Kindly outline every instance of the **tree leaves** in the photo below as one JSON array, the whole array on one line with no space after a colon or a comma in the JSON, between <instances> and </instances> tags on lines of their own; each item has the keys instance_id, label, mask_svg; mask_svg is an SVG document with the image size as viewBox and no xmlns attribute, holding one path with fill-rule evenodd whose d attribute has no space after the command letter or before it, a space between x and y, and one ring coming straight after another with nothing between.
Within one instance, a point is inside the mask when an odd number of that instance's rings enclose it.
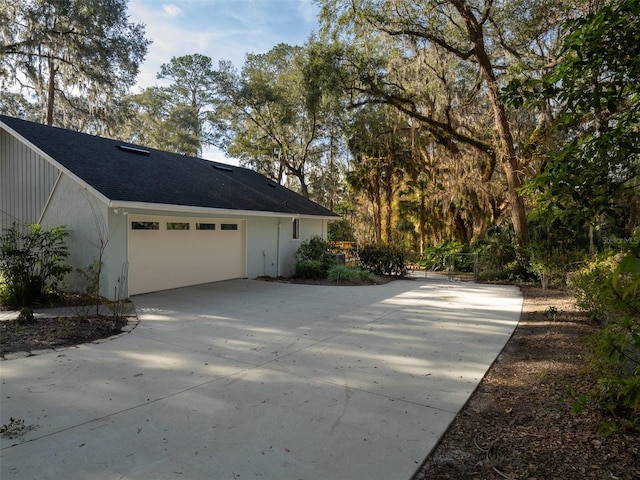
<instances>
[{"instance_id":1,"label":"tree leaves","mask_svg":"<svg viewBox=\"0 0 640 480\"><path fill-rule=\"evenodd\" d=\"M122 93L135 82L139 65L143 60L150 42L144 36L144 25L127 23L126 0L14 0L10 2L3 1L0 28L2 42L0 46L0 79L3 85L19 80L22 87L34 95L42 109L47 124L59 123L55 106L60 102L73 109L82 108L88 114L94 106L107 103L118 93ZM79 94L83 95L82 105L69 100Z\"/></svg>"}]
</instances>

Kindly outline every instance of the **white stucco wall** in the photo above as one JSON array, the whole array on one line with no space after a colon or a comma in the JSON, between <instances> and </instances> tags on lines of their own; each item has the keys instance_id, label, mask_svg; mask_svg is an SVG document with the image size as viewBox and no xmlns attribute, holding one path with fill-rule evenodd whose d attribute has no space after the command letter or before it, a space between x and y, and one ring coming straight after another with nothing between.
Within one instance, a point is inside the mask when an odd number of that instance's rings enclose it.
<instances>
[{"instance_id":1,"label":"white stucco wall","mask_svg":"<svg viewBox=\"0 0 640 480\"><path fill-rule=\"evenodd\" d=\"M247 219L246 239L247 249L247 278L254 278L265 275L273 277L277 276L277 271L278 253L277 249L278 237L278 219L266 217L255 217Z\"/></svg>"},{"instance_id":2,"label":"white stucco wall","mask_svg":"<svg viewBox=\"0 0 640 480\"><path fill-rule=\"evenodd\" d=\"M264 275L275 277L280 276L289 277L295 273L295 255L302 241L306 240L316 235L326 239L327 235L327 220L300 217L299 239L292 239L293 227L293 217L248 217L247 224L247 277L254 278Z\"/></svg>"},{"instance_id":3,"label":"white stucco wall","mask_svg":"<svg viewBox=\"0 0 640 480\"><path fill-rule=\"evenodd\" d=\"M70 232L67 242L70 254L67 263L74 268L74 272L65 278L65 287L73 291L83 291L85 286L75 269L85 269L100 258L100 245L104 242L103 267L101 278L101 295L111 298L112 287L119 272L114 272L114 264L111 257L120 259L122 255L120 246L113 241L113 236L109 231L107 205L66 175L63 174L52 193L50 200L42 216L41 224L47 229L60 225L66 226Z\"/></svg>"}]
</instances>

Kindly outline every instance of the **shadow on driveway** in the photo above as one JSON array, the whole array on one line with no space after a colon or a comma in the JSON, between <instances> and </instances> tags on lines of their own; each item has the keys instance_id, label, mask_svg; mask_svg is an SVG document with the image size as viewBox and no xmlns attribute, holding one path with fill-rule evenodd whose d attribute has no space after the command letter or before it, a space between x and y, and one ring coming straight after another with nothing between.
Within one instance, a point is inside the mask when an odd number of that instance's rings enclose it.
<instances>
[{"instance_id":1,"label":"shadow on driveway","mask_svg":"<svg viewBox=\"0 0 640 480\"><path fill-rule=\"evenodd\" d=\"M133 297L141 323L132 333L103 344L87 345L50 354L2 362L2 426L15 418L34 428L15 439L2 438L1 479L221 479L409 479L461 409L511 335L518 322L523 300L517 288L452 282L438 277L366 287L314 286L244 280L227 281Z\"/></svg>"}]
</instances>

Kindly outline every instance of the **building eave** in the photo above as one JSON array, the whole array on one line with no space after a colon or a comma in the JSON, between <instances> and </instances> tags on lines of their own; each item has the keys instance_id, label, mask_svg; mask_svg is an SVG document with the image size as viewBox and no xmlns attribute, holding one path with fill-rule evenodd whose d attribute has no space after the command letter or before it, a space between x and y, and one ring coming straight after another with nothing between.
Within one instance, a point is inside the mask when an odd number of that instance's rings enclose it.
<instances>
[{"instance_id":1,"label":"building eave","mask_svg":"<svg viewBox=\"0 0 640 480\"><path fill-rule=\"evenodd\" d=\"M163 211L180 214L185 213L211 216L212 215L246 216L255 217L301 218L334 221L341 220L340 216L317 215L301 214L293 212L280 212L251 210L229 209L167 204L162 204L141 202L119 201L109 201L108 205L110 209L121 209L125 211L137 210L135 211Z\"/></svg>"}]
</instances>

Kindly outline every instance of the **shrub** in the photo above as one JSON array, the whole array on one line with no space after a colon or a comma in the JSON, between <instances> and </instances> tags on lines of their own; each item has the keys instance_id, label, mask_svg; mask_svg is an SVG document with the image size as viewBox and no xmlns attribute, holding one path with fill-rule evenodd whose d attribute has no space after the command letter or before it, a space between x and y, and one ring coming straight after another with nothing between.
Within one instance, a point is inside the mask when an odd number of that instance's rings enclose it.
<instances>
[{"instance_id":1,"label":"shrub","mask_svg":"<svg viewBox=\"0 0 640 480\"><path fill-rule=\"evenodd\" d=\"M335 265L328 271L328 277L335 282L349 283L364 282L375 282L375 275L369 271L363 270L360 268L341 265Z\"/></svg>"},{"instance_id":2,"label":"shrub","mask_svg":"<svg viewBox=\"0 0 640 480\"><path fill-rule=\"evenodd\" d=\"M310 239L302 242L296 254L296 277L315 279L325 278L329 270L335 263L335 259L330 250L330 244L320 237L315 236Z\"/></svg>"},{"instance_id":3,"label":"shrub","mask_svg":"<svg viewBox=\"0 0 640 480\"><path fill-rule=\"evenodd\" d=\"M362 269L367 270L377 275L386 275L403 276L407 274L406 259L406 253L401 249L390 245L378 244L376 245L372 244L362 247L359 251L360 265Z\"/></svg>"},{"instance_id":4,"label":"shrub","mask_svg":"<svg viewBox=\"0 0 640 480\"><path fill-rule=\"evenodd\" d=\"M20 306L29 305L42 296L47 288L55 290L59 281L73 269L63 264L64 260L69 256L65 241L69 233L64 226L55 227L48 231L42 229L40 225L36 224L29 225L24 231L19 230L15 224L0 237L0 268L5 286L4 293L7 303Z\"/></svg>"},{"instance_id":5,"label":"shrub","mask_svg":"<svg viewBox=\"0 0 640 480\"><path fill-rule=\"evenodd\" d=\"M320 261L322 263L327 263L333 260L330 251L330 244L320 237L319 236L315 236L310 239L302 242L296 254L297 261L310 260Z\"/></svg>"},{"instance_id":6,"label":"shrub","mask_svg":"<svg viewBox=\"0 0 640 480\"><path fill-rule=\"evenodd\" d=\"M32 309L28 307L23 307L20 312L16 320L18 324L22 325L26 325L35 323L36 321L34 314Z\"/></svg>"},{"instance_id":7,"label":"shrub","mask_svg":"<svg viewBox=\"0 0 640 480\"><path fill-rule=\"evenodd\" d=\"M609 306L610 299L606 298L612 294L604 291L603 286L609 281L620 260L620 256L611 253L594 256L592 259L586 261L582 267L578 271L568 274L568 285L572 290L575 297L577 306L582 310L589 313L592 319L605 320Z\"/></svg>"},{"instance_id":8,"label":"shrub","mask_svg":"<svg viewBox=\"0 0 640 480\"><path fill-rule=\"evenodd\" d=\"M603 426L609 431L614 431L622 427L628 427L640 430L640 245L636 244L635 248L625 254L609 255L597 257L571 276L570 282L575 291L580 307L588 311L602 322L602 327L589 338L590 349L589 366L596 376L596 382L587 395L581 396L578 406L583 405L588 400L592 400L613 415L614 419Z\"/></svg>"},{"instance_id":9,"label":"shrub","mask_svg":"<svg viewBox=\"0 0 640 480\"><path fill-rule=\"evenodd\" d=\"M322 262L317 260L303 260L296 263L296 276L300 278L313 279L322 279L326 277L328 269L324 266Z\"/></svg>"},{"instance_id":10,"label":"shrub","mask_svg":"<svg viewBox=\"0 0 640 480\"><path fill-rule=\"evenodd\" d=\"M456 256L456 254L465 253L469 252L469 248L458 242L450 241L437 246L429 247L425 248L422 256L420 262L425 269L435 271L444 271L452 268L457 271L473 271L473 260L471 260L470 270L465 270L468 266L463 263L468 259L463 256Z\"/></svg>"},{"instance_id":11,"label":"shrub","mask_svg":"<svg viewBox=\"0 0 640 480\"><path fill-rule=\"evenodd\" d=\"M349 283L354 283L360 279L359 272L355 268L343 265L335 265L329 269L328 274L329 279L336 282Z\"/></svg>"}]
</instances>

